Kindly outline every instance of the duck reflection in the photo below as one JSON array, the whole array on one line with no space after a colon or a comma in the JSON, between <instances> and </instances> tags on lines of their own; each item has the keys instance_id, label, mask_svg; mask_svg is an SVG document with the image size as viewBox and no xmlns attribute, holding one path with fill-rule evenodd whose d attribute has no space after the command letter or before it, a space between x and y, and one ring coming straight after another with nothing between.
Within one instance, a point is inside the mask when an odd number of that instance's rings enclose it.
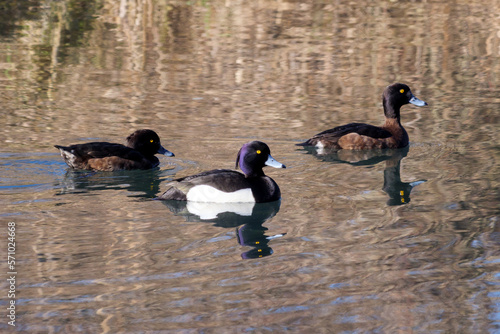
<instances>
[{"instance_id":1,"label":"duck reflection","mask_svg":"<svg viewBox=\"0 0 500 334\"><path fill-rule=\"evenodd\" d=\"M241 254L243 259L259 258L273 254L273 250L269 245L270 240L281 237L286 233L266 237L265 233L268 229L262 225L277 214L280 208L281 200L267 203L207 203L187 201L172 201L168 200L161 202L165 205L176 215L185 217L186 221L209 222L217 226L225 228L236 228L236 232L238 243L242 246L250 246L252 249Z\"/></svg>"},{"instance_id":2,"label":"duck reflection","mask_svg":"<svg viewBox=\"0 0 500 334\"><path fill-rule=\"evenodd\" d=\"M426 182L426 180L420 180L412 182L402 182L400 175L400 166L402 158L398 158L386 160L386 167L384 170L384 184L382 190L389 195L389 200L387 201L387 205L392 206L396 206L406 204L410 202L410 194L413 188L418 185L422 183Z\"/></svg>"},{"instance_id":3,"label":"duck reflection","mask_svg":"<svg viewBox=\"0 0 500 334\"><path fill-rule=\"evenodd\" d=\"M382 189L390 197L386 205L393 206L406 204L410 202L410 193L414 187L422 183L426 182L426 180L421 180L413 182L401 182L400 171L401 160L406 157L409 151L409 145L407 147L400 149L366 150L319 150L315 148L306 148L307 153L311 154L323 161L339 163L345 163L356 166L365 166L374 165L384 161L386 162L386 166L384 170L384 184Z\"/></svg>"},{"instance_id":4,"label":"duck reflection","mask_svg":"<svg viewBox=\"0 0 500 334\"><path fill-rule=\"evenodd\" d=\"M62 179L56 180L56 187L60 189L60 194L97 191L109 189L124 189L132 193L131 197L139 197L150 198L155 196L160 191L160 184L165 175L165 171L161 171L160 169L142 170L104 172L84 171L68 169L65 173Z\"/></svg>"}]
</instances>

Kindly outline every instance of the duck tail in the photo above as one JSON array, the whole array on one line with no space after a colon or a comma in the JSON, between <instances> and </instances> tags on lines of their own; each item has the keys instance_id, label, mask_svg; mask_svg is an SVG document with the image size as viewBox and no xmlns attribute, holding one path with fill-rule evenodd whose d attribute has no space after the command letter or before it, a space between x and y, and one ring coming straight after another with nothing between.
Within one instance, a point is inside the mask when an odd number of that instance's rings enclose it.
<instances>
[{"instance_id":1,"label":"duck tail","mask_svg":"<svg viewBox=\"0 0 500 334\"><path fill-rule=\"evenodd\" d=\"M311 139L308 140L304 142L295 144L297 146L314 146L314 145L311 141Z\"/></svg>"},{"instance_id":2,"label":"duck tail","mask_svg":"<svg viewBox=\"0 0 500 334\"><path fill-rule=\"evenodd\" d=\"M58 145L54 145L54 147L60 150L68 150L68 148L63 146Z\"/></svg>"}]
</instances>

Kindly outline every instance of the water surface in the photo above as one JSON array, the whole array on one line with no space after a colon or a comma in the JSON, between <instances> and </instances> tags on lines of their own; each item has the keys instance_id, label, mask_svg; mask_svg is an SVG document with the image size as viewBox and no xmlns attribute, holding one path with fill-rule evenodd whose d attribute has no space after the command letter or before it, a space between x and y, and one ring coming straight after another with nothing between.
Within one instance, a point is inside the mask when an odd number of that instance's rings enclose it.
<instances>
[{"instance_id":1,"label":"water surface","mask_svg":"<svg viewBox=\"0 0 500 334\"><path fill-rule=\"evenodd\" d=\"M1 330L35 333L107 333L130 332L234 333L241 332L389 333L500 332L500 254L498 121L500 106L500 31L497 4L480 2L424 2L232 1L101 1L34 2L2 11L0 35L0 99L2 106L0 159L1 253L7 252L7 222L16 222L17 295L16 328L9 326L5 316L0 323ZM281 186L282 202L267 205L227 207L178 206L154 200L169 180L213 168L232 168L241 144L256 139L267 142L274 157L288 168L264 170ZM352 121L382 124L381 94L385 86L398 81L407 83L417 97L429 103L428 107L403 106L401 119L412 141L408 149L367 154L340 152L326 155L296 147L296 143L326 129ZM118 142L138 128L152 128L160 134L163 146L177 154L174 158L160 157L160 167L156 170L107 173L69 171L53 145L100 140ZM2 292L1 306L5 308L9 301ZM8 291L5 279L1 291Z\"/></svg>"}]
</instances>

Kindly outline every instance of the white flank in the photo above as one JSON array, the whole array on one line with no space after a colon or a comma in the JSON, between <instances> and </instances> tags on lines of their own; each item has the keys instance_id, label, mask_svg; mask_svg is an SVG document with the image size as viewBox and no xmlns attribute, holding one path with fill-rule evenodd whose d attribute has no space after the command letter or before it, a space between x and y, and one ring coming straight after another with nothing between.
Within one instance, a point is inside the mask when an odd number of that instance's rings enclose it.
<instances>
[{"instance_id":1,"label":"white flank","mask_svg":"<svg viewBox=\"0 0 500 334\"><path fill-rule=\"evenodd\" d=\"M61 155L62 155L64 159L70 167L76 168L75 166L76 156L70 152L66 151L62 149L60 149Z\"/></svg>"},{"instance_id":2,"label":"white flank","mask_svg":"<svg viewBox=\"0 0 500 334\"><path fill-rule=\"evenodd\" d=\"M325 153L324 146L324 144L320 141L318 141L315 147L316 147L317 151L317 154L321 155Z\"/></svg>"},{"instance_id":3,"label":"white flank","mask_svg":"<svg viewBox=\"0 0 500 334\"><path fill-rule=\"evenodd\" d=\"M244 189L239 190L231 193L221 191L213 187L206 185L199 185L190 189L186 196L188 201L201 202L224 203L242 203L255 202L255 199L250 188Z\"/></svg>"},{"instance_id":4,"label":"white flank","mask_svg":"<svg viewBox=\"0 0 500 334\"><path fill-rule=\"evenodd\" d=\"M251 216L255 203L216 203L198 202L188 201L186 207L188 211L192 214L198 215L202 219L206 220L211 219L215 219L220 214L226 212L231 212L237 214L241 216Z\"/></svg>"}]
</instances>

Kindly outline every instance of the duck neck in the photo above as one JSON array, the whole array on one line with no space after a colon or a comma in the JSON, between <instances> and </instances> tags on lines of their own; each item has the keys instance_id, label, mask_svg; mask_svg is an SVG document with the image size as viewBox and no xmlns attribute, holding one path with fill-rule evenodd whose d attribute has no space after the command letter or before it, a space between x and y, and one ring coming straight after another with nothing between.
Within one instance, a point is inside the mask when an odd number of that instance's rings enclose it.
<instances>
[{"instance_id":1,"label":"duck neck","mask_svg":"<svg viewBox=\"0 0 500 334\"><path fill-rule=\"evenodd\" d=\"M399 118L391 118L387 117L386 116L384 125L382 126L383 128L392 129L403 128L400 122Z\"/></svg>"},{"instance_id":2,"label":"duck neck","mask_svg":"<svg viewBox=\"0 0 500 334\"><path fill-rule=\"evenodd\" d=\"M242 168L242 170L244 173L246 178L259 177L263 176L265 175L262 169L258 170L243 170Z\"/></svg>"},{"instance_id":3,"label":"duck neck","mask_svg":"<svg viewBox=\"0 0 500 334\"><path fill-rule=\"evenodd\" d=\"M381 127L383 128L391 133L394 138L400 142L398 143L400 143L398 147L405 147L408 145L409 141L408 135L406 131L399 121L399 118L390 118L386 117L384 125Z\"/></svg>"},{"instance_id":4,"label":"duck neck","mask_svg":"<svg viewBox=\"0 0 500 334\"><path fill-rule=\"evenodd\" d=\"M249 167L244 163L240 162L239 166L242 171L245 175L246 178L262 176L264 175L264 173L262 169L258 169L256 170Z\"/></svg>"},{"instance_id":5,"label":"duck neck","mask_svg":"<svg viewBox=\"0 0 500 334\"><path fill-rule=\"evenodd\" d=\"M397 122L400 126L400 107L393 104L388 100L387 100L384 95L383 100L383 104L384 112L386 119L386 124L389 119L393 119L397 120Z\"/></svg>"}]
</instances>

